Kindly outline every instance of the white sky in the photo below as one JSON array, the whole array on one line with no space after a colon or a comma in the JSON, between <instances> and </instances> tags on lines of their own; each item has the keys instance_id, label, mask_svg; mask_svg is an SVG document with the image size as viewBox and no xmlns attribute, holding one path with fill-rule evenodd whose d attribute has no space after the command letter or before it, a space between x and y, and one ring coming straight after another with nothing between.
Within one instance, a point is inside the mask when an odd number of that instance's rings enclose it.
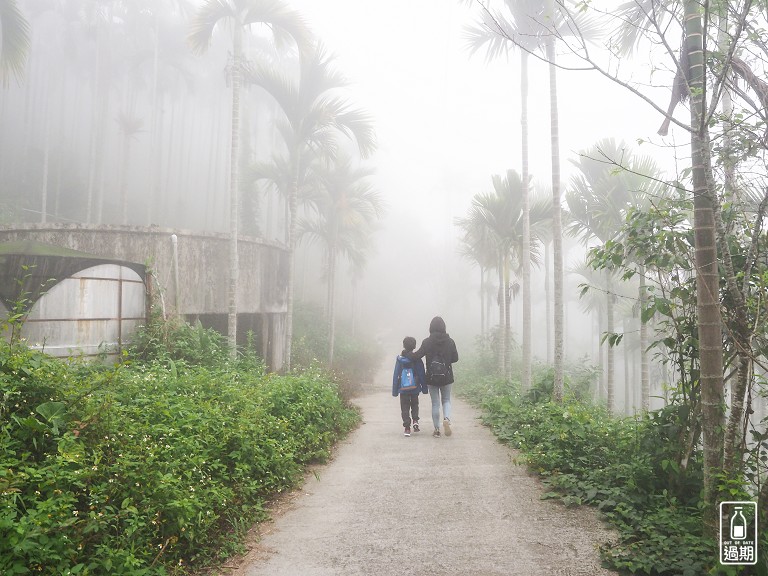
<instances>
[{"instance_id":1,"label":"white sky","mask_svg":"<svg viewBox=\"0 0 768 576\"><path fill-rule=\"evenodd\" d=\"M490 176L510 168L520 171L519 55L513 54L511 61L486 62L482 52L469 56L463 37L464 26L474 21L477 7L461 6L457 0L389 0L385 2L362 2L358 0L291 0L337 59L338 68L351 80L350 98L374 116L380 148L372 161L377 170L379 187L392 206L405 199L425 209L435 205L435 195L444 199L447 215L443 224L424 224L436 241L451 229L453 217L464 214L474 193L490 189ZM649 106L594 73L560 72L558 80L563 186L567 185L569 161L575 151L587 147L602 138L611 136L629 143L654 135L662 119ZM531 173L539 183L549 186L550 175L548 74L544 64L531 58L529 96ZM636 151L656 156L657 150L649 143ZM661 92L659 105L666 108L666 94Z\"/></svg>"}]
</instances>

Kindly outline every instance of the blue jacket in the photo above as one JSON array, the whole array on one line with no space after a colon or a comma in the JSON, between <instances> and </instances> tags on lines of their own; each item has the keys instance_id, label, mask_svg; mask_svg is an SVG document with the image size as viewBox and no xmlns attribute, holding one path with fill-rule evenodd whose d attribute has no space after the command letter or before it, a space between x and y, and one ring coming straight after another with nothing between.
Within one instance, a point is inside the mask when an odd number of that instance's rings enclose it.
<instances>
[{"instance_id":1,"label":"blue jacket","mask_svg":"<svg viewBox=\"0 0 768 576\"><path fill-rule=\"evenodd\" d=\"M415 378L419 386L416 390L403 392L403 394L418 394L420 389L422 393L427 394L428 390L425 373L425 368L422 360L408 355L405 351L397 357L393 375L392 396L397 397L400 393L399 389L401 374L404 368L409 367L413 368Z\"/></svg>"}]
</instances>

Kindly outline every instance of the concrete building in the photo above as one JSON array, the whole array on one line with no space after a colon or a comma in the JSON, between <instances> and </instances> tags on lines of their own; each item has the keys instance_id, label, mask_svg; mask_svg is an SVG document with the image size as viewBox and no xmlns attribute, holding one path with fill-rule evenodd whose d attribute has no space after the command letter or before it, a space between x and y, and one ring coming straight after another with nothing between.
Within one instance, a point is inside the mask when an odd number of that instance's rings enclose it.
<instances>
[{"instance_id":1,"label":"concrete building","mask_svg":"<svg viewBox=\"0 0 768 576\"><path fill-rule=\"evenodd\" d=\"M140 322L135 320L136 301L131 299L130 317L118 309L124 295L130 292L134 299L136 283L143 285L146 303L160 307L165 315L177 314L190 322L198 322L226 334L227 330L229 239L227 235L155 228L109 225L57 224L26 224L0 227L0 243L7 243L4 254L0 252L0 284L12 287L24 275L21 262L35 263L35 270L42 265L47 273L59 266L60 272L50 277L56 286L69 277L70 288L51 290L52 286L30 294L33 298L30 318L42 321L47 315L32 308L44 291L56 297L56 320L48 314L49 326L36 334L36 338L50 339L55 331L51 320L80 322L81 326L112 320L119 335L118 346ZM239 261L238 296L238 343L245 344L249 330L253 334L257 349L272 370L279 370L283 365L285 326L287 303L288 250L280 244L242 236L238 242ZM87 279L93 280L86 293L77 291L72 279L85 288ZM12 289L4 299L6 309L12 305ZM82 276L84 271L102 265L108 267ZM38 283L45 281L40 270L36 275ZM65 301L70 301L72 308L66 309ZM89 318L83 316L82 310L88 310Z\"/></svg>"}]
</instances>

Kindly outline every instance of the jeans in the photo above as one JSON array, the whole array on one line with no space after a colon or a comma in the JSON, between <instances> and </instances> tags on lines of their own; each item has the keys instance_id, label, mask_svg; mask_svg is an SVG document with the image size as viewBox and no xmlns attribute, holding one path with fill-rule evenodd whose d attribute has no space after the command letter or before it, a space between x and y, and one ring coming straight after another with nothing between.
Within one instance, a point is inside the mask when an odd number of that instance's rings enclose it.
<instances>
[{"instance_id":1,"label":"jeans","mask_svg":"<svg viewBox=\"0 0 768 576\"><path fill-rule=\"evenodd\" d=\"M438 386L429 385L428 388L431 399L432 409L432 418L435 430L440 428L440 406L442 403L443 413L443 417L450 420L451 416L451 392L452 384L447 384L449 385Z\"/></svg>"},{"instance_id":2,"label":"jeans","mask_svg":"<svg viewBox=\"0 0 768 576\"><path fill-rule=\"evenodd\" d=\"M411 415L413 422L419 422L419 394L408 394L402 393L400 397L401 414L404 427L411 427Z\"/></svg>"}]
</instances>

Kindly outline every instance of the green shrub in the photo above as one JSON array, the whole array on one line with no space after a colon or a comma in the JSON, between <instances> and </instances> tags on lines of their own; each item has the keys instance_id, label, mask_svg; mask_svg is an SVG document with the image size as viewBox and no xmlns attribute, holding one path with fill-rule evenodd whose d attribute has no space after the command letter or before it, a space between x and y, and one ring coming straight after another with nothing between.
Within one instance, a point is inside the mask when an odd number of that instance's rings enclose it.
<instances>
[{"instance_id":1,"label":"green shrub","mask_svg":"<svg viewBox=\"0 0 768 576\"><path fill-rule=\"evenodd\" d=\"M698 507L702 484L700 455L695 451L686 469L681 469L676 439L682 416L675 404L639 419L613 417L603 408L584 401L592 373L586 368L574 371L572 367L565 380L571 382L570 392L562 404L551 403L551 370L539 368L534 374L535 392L521 396L516 387L482 375L462 390L462 394L482 409L484 421L500 439L518 449L527 465L543 478L548 490L542 497L556 499L569 506L588 504L595 506L618 531L618 541L600 547L606 566L623 572L662 575L698 575L706 573L716 561L716 546L703 535L702 514Z\"/></svg>"},{"instance_id":2,"label":"green shrub","mask_svg":"<svg viewBox=\"0 0 768 576\"><path fill-rule=\"evenodd\" d=\"M152 361L182 360L196 365L215 366L225 363L229 360L228 344L226 338L211 328L205 328L198 322L193 326L178 318L163 319L156 313L154 313L146 326L142 326L134 335L130 344L127 348L127 355L132 359L145 362Z\"/></svg>"},{"instance_id":3,"label":"green shrub","mask_svg":"<svg viewBox=\"0 0 768 576\"><path fill-rule=\"evenodd\" d=\"M259 362L228 364L194 366L181 357L112 368L95 365L66 364L40 354L0 345L0 574L158 575L187 573L188 568L208 564L232 546L233 534L263 515L263 500L296 484L307 462L327 459L331 446L357 423L358 414L343 403L336 384L318 370L287 376L265 375Z\"/></svg>"}]
</instances>

